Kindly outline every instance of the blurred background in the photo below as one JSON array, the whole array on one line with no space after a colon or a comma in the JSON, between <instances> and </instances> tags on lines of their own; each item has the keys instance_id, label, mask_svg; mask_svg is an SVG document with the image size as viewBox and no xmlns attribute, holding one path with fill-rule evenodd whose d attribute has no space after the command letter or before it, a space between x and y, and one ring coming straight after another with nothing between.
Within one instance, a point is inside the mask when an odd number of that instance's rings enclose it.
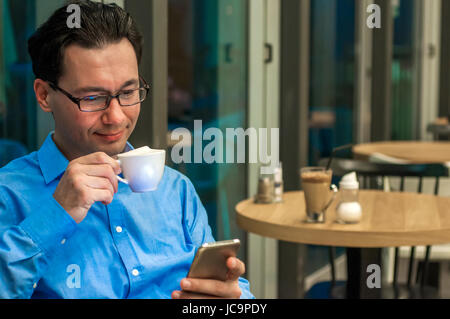
<instances>
[{"instance_id":1,"label":"blurred background","mask_svg":"<svg viewBox=\"0 0 450 319\"><path fill-rule=\"evenodd\" d=\"M427 125L450 115L450 80L449 76L450 52L450 0L426 0L119 0L114 2L126 9L136 20L145 39L144 54L139 71L151 85L151 95L142 105L141 117L131 140L135 146L149 145L154 148L166 148L169 154L176 141L170 140L170 133L176 128L187 128L193 137L182 142L193 148L193 139L201 140L204 131L212 126L225 132L225 128L280 128L280 159L283 165L285 191L299 189L298 168L316 164L320 158L328 156L333 148L342 144L387 140L421 140L448 139L448 136L436 136L427 131ZM187 175L192 181L206 209L216 240L240 238L243 243L239 257L247 263L246 277L250 279L252 291L259 298L298 298L313 284L314 277L327 263L327 253L323 247L286 243L246 233L236 226L234 207L238 202L255 194L260 164L192 163L173 164L168 156L168 165ZM0 167L15 158L38 149L47 135L53 128L53 118L37 107L33 90L34 77L27 51L27 39L49 16L55 9L65 4L64 0L0 0ZM367 21L372 12L366 10L373 2L381 8L381 28L368 28ZM194 131L194 120L202 120L202 130ZM344 254L342 249L338 249L338 257Z\"/></svg>"}]
</instances>

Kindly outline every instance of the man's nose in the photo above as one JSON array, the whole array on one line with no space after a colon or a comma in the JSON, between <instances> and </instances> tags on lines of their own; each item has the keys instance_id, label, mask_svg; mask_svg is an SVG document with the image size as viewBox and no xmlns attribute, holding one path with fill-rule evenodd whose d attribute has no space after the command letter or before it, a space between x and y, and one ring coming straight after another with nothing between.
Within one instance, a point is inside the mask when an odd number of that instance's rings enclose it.
<instances>
[{"instance_id":1,"label":"man's nose","mask_svg":"<svg viewBox=\"0 0 450 319\"><path fill-rule=\"evenodd\" d=\"M104 112L102 119L105 124L115 124L122 123L125 117L122 107L119 103L119 102L117 98L113 98L110 102L109 106Z\"/></svg>"}]
</instances>

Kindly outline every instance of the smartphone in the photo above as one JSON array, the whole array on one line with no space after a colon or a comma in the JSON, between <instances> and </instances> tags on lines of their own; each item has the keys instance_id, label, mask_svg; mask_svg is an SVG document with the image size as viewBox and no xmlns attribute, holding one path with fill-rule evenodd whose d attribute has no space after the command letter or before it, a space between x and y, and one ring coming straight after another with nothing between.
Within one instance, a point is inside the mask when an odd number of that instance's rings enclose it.
<instances>
[{"instance_id":1,"label":"smartphone","mask_svg":"<svg viewBox=\"0 0 450 319\"><path fill-rule=\"evenodd\" d=\"M227 281L227 275L228 269L226 265L226 260L230 257L236 257L240 244L240 239L234 239L232 240L219 241L217 242L203 244L197 251L187 277L193 278L210 279L214 279L223 281Z\"/></svg>"}]
</instances>

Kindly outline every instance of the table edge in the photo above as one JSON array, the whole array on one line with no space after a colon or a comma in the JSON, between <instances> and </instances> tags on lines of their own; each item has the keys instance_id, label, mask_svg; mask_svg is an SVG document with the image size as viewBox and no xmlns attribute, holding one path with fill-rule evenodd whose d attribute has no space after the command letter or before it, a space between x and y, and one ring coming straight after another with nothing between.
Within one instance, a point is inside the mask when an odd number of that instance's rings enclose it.
<instances>
[{"instance_id":1,"label":"table edge","mask_svg":"<svg viewBox=\"0 0 450 319\"><path fill-rule=\"evenodd\" d=\"M437 245L450 243L450 228L432 229L413 231L408 231L404 237L398 238L399 231L395 232L377 231L363 231L327 230L328 234L335 232L339 233L338 239L331 243L324 237L317 236L317 232L323 231L322 229L308 228L309 227L301 228L297 226L273 224L262 220L253 219L239 212L240 207L254 200L250 198L242 201L235 205L236 221L239 227L245 231L279 240L297 243L326 246L345 247L389 247ZM383 241L390 242L385 244L375 243L358 243L354 241L355 233L361 233L364 232L365 240L369 242L372 237L374 241ZM390 192L401 194L417 194L412 192ZM302 191L290 191L285 193L302 193ZM448 232L448 236L442 237L442 232ZM436 196L428 194L418 194L422 196ZM378 190L365 190L373 192L383 192ZM439 231L439 236L433 236L436 231ZM449 198L438 196L449 200ZM424 236L428 240L423 240ZM275 204L265 204L268 205L277 205Z\"/></svg>"}]
</instances>

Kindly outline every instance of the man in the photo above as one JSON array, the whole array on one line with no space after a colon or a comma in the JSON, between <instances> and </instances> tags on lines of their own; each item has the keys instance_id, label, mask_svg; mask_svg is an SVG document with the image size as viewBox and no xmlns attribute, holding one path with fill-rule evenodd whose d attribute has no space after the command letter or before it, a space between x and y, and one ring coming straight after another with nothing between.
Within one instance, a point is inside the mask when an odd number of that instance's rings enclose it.
<instances>
[{"instance_id":1,"label":"man","mask_svg":"<svg viewBox=\"0 0 450 319\"><path fill-rule=\"evenodd\" d=\"M36 78L34 85L37 101L43 111L53 113L55 128L39 150L12 162L0 171L0 297L12 298L240 298L252 297L246 280L240 277L245 271L244 264L238 258L228 258L227 263L229 270L227 282L185 278L197 247L205 242L213 241L206 213L191 182L181 174L167 167L156 192L133 193L127 185L117 182L116 175L121 173L120 166L112 157L133 147L127 143L139 117L140 105L148 93L148 85L139 77L138 66L141 56L142 38L130 16L117 6L77 1L81 11L81 28L69 29L66 24L68 14L65 7L58 10L37 31L29 40L29 49Z\"/></svg>"}]
</instances>

